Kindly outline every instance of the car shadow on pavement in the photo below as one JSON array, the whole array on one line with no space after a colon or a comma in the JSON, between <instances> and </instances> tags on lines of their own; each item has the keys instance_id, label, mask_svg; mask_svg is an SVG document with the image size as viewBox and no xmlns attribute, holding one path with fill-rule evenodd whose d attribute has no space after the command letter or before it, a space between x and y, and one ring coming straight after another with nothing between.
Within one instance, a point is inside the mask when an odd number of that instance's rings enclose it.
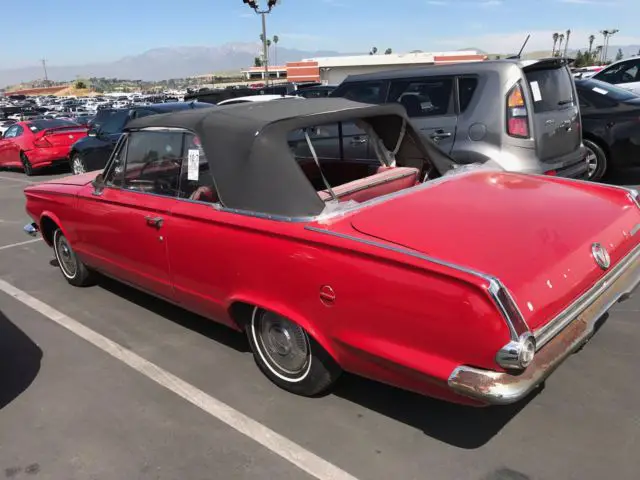
<instances>
[{"instance_id":1,"label":"car shadow on pavement","mask_svg":"<svg viewBox=\"0 0 640 480\"><path fill-rule=\"evenodd\" d=\"M0 410L9 404L26 390L31 384L39 373L43 354L41 349L21 330L16 326L0 310Z\"/></svg>"},{"instance_id":2,"label":"car shadow on pavement","mask_svg":"<svg viewBox=\"0 0 640 480\"><path fill-rule=\"evenodd\" d=\"M170 321L242 353L246 353L250 351L245 335L225 326L174 305L107 277L102 276L98 277L98 286L124 299L156 314Z\"/></svg>"},{"instance_id":3,"label":"car shadow on pavement","mask_svg":"<svg viewBox=\"0 0 640 480\"><path fill-rule=\"evenodd\" d=\"M540 392L544 385L522 401L512 405L478 408L459 405L439 400L403 390L350 374L345 374L334 392L337 396L422 431L427 435L437 440L462 449L477 449L486 444Z\"/></svg>"},{"instance_id":4,"label":"car shadow on pavement","mask_svg":"<svg viewBox=\"0 0 640 480\"><path fill-rule=\"evenodd\" d=\"M457 405L416 394L351 374L344 374L334 389L326 395L334 395L390 418L421 430L427 435L439 441L464 449L477 449L488 442L539 393L544 386L538 389L523 401L513 405L494 407L476 408ZM193 331L242 353L250 352L249 345L244 335L229 328L140 291L134 288L104 276L98 276L98 286L120 297L183 327Z\"/></svg>"}]
</instances>

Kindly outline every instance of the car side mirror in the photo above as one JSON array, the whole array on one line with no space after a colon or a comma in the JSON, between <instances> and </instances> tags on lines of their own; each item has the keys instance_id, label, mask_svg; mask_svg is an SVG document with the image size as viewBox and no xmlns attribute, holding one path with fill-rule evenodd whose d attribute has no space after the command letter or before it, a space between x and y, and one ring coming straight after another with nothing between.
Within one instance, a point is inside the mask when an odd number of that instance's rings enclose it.
<instances>
[{"instance_id":1,"label":"car side mirror","mask_svg":"<svg viewBox=\"0 0 640 480\"><path fill-rule=\"evenodd\" d=\"M95 190L101 190L104 184L104 177L103 173L99 173L94 179L91 183Z\"/></svg>"}]
</instances>

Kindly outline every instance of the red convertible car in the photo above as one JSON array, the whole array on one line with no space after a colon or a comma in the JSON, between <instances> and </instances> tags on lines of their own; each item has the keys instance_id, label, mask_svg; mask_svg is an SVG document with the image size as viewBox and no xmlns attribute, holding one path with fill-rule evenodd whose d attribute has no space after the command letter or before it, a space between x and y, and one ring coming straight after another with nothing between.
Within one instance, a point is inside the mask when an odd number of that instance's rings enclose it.
<instances>
[{"instance_id":1,"label":"red convertible car","mask_svg":"<svg viewBox=\"0 0 640 480\"><path fill-rule=\"evenodd\" d=\"M635 190L557 178L509 173L483 168L453 168L452 161L412 128L401 105L364 105L339 98L254 103L144 117L130 123L103 173L92 172L26 187L26 208L34 222L24 227L30 235L40 232L48 245L52 246L63 276L74 286L90 285L97 271L246 333L259 368L276 384L296 394L314 395L328 388L344 370L441 399L470 405L505 404L520 400L541 384L567 357L586 343L611 305L628 297L640 282L640 204ZM378 157L376 165L352 152L349 139L332 156L319 155L326 138L357 128Z\"/></svg>"},{"instance_id":2,"label":"red convertible car","mask_svg":"<svg viewBox=\"0 0 640 480\"><path fill-rule=\"evenodd\" d=\"M60 163L68 163L68 156L72 145L79 139L87 135L87 128L66 120L56 119L40 119L16 123L7 129L0 140L0 167L15 167L22 168L27 176L33 175L34 170Z\"/></svg>"}]
</instances>

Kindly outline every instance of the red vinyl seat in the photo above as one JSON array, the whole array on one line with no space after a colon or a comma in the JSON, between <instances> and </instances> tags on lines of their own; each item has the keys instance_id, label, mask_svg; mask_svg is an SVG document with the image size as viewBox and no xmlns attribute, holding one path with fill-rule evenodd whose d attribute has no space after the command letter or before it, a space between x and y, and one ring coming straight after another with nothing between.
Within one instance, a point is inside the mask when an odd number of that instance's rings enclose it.
<instances>
[{"instance_id":1,"label":"red vinyl seat","mask_svg":"<svg viewBox=\"0 0 640 480\"><path fill-rule=\"evenodd\" d=\"M364 202L377 197L415 186L418 182L419 170L415 168L403 167L380 167L376 174L334 187L333 190L339 201L344 202L351 200L359 202ZM332 199L331 195L327 189L317 192L324 201L328 201Z\"/></svg>"},{"instance_id":2,"label":"red vinyl seat","mask_svg":"<svg viewBox=\"0 0 640 480\"><path fill-rule=\"evenodd\" d=\"M217 203L219 200L217 193L214 189L208 186L200 186L190 195L189 199L196 201L212 203Z\"/></svg>"}]
</instances>

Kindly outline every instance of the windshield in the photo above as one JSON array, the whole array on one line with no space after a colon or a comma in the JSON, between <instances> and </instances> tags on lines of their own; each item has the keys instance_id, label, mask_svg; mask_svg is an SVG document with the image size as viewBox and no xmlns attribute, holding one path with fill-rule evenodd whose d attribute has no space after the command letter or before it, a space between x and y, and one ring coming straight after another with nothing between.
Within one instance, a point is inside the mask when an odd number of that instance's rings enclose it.
<instances>
[{"instance_id":1,"label":"windshield","mask_svg":"<svg viewBox=\"0 0 640 480\"><path fill-rule=\"evenodd\" d=\"M119 110L113 112L108 119L104 120L102 126L100 127L101 133L109 135L112 134L121 133L124 128L129 117L129 110Z\"/></svg>"},{"instance_id":2,"label":"windshield","mask_svg":"<svg viewBox=\"0 0 640 480\"><path fill-rule=\"evenodd\" d=\"M577 85L580 90L590 90L618 102L630 100L636 98L640 98L636 94L624 89L602 81L591 79L587 79L577 82Z\"/></svg>"},{"instance_id":3,"label":"windshield","mask_svg":"<svg viewBox=\"0 0 640 480\"><path fill-rule=\"evenodd\" d=\"M75 123L70 121L59 119L43 119L41 120L33 120L27 124L28 128L34 133L36 133L48 129L63 127L70 127L79 126Z\"/></svg>"}]
</instances>

